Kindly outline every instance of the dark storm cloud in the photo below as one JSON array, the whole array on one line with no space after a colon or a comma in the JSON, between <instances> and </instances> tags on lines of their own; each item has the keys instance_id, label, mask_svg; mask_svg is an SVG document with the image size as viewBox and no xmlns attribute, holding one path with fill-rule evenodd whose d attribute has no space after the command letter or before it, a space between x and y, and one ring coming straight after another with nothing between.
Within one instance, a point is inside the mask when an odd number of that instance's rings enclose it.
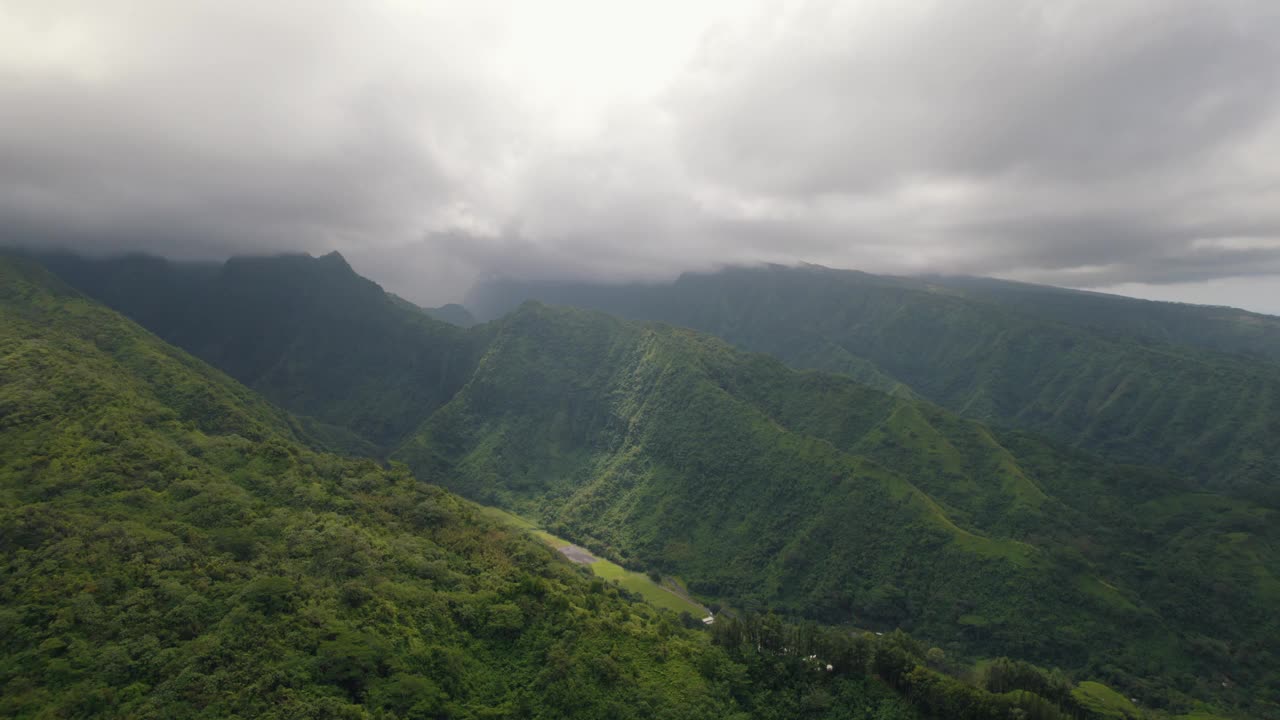
<instances>
[{"instance_id":1,"label":"dark storm cloud","mask_svg":"<svg viewBox=\"0 0 1280 720\"><path fill-rule=\"evenodd\" d=\"M689 12L674 4L647 28L576 28L586 6L552 2L538 28L513 5L379 2L181 3L135 0L114 4L18 0L0 11L0 240L97 250L142 249L191 258L276 250L344 251L358 269L417 301L440 302L459 297L477 273L635 279L730 263L804 261L893 272L931 271L995 274L1077 286L1179 282L1280 273L1280 7L1268 0L1148 0L1030 3L1015 0L729 3L686 58L608 55L634 32L648 32L635 47L657 46ZM656 87L637 85L635 69L674 67Z\"/></svg>"}]
</instances>

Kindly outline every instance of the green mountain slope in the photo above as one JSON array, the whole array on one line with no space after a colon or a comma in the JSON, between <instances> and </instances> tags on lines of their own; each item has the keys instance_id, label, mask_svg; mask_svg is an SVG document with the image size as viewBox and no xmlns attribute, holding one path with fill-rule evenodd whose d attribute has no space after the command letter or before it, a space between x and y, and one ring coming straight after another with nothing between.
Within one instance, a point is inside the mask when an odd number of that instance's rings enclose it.
<instances>
[{"instance_id":1,"label":"green mountain slope","mask_svg":"<svg viewBox=\"0 0 1280 720\"><path fill-rule=\"evenodd\" d=\"M1191 697L1255 712L1280 679L1267 649L1278 640L1273 608L1277 555L1275 513L1245 500L1194 492L1199 486L1163 472L1120 466L1016 432L997 431L901 393L883 393L840 376L793 371L764 356L745 354L698 333L533 305L495 324L433 337L425 352L457 353L447 339L464 343L476 361L447 402L421 411L422 423L396 453L418 473L482 501L502 504L538 520L555 532L632 568L680 575L704 601L722 600L743 609L775 608L839 623L909 628L956 653L1014 654L1075 668L1148 702L1187 703ZM310 273L306 296L325 296L328 282L348 282L343 274ZM390 387L408 377L375 365L364 382ZM249 342L247 325L229 325L219 341L233 347ZM330 361L357 367L361 350L335 346ZM323 406L324 387L317 387L315 415L341 419ZM376 327L383 321L354 319L350 325ZM363 311L384 313L384 304L364 303ZM374 347L395 347L371 337Z\"/></svg>"},{"instance_id":2,"label":"green mountain slope","mask_svg":"<svg viewBox=\"0 0 1280 720\"><path fill-rule=\"evenodd\" d=\"M469 332L434 319L353 272L342 257L335 253L317 259L304 255L233 259L222 265L174 263L141 255L93 261L67 255L43 257L42 262L70 284L139 322L157 335L215 366L289 411L347 428L379 449L389 448L453 395L469 374L485 341L483 332Z\"/></svg>"},{"instance_id":3,"label":"green mountain slope","mask_svg":"<svg viewBox=\"0 0 1280 720\"><path fill-rule=\"evenodd\" d=\"M1198 331L1174 332L1182 312L1189 328L1209 310L1152 303L1137 306L1154 308L1150 323L1123 320L1121 313L1107 326L1068 323L1107 314L1093 310L1051 312L1051 304L904 279L814 267L796 268L769 267L684 276L672 285L622 286L493 284L478 289L469 300L482 317L506 310L526 298L598 309L632 318L657 320L713 333L743 348L772 354L795 366L842 372L866 379L869 365L883 378L872 384L905 383L914 393L962 414L1001 425L1035 430L1124 462L1163 465L1195 479L1204 487L1280 502L1280 457L1267 449L1280 443L1280 365L1194 346L1226 344ZM1260 346L1276 337L1272 324L1259 323L1249 337ZM1165 327L1163 341L1199 337L1194 344L1173 344L1150 339L1154 327ZM1230 347L1243 353L1249 345L1236 344Z\"/></svg>"},{"instance_id":4,"label":"green mountain slope","mask_svg":"<svg viewBox=\"0 0 1280 720\"><path fill-rule=\"evenodd\" d=\"M1276 584L1276 513L1242 501L1189 493L1160 473L1116 466L1021 435L1007 437L928 404L879 392L838 376L795 372L764 356L742 354L709 337L658 325L635 325L590 312L527 305L503 320L473 379L395 455L454 490L536 516L554 530L627 565L683 576L696 593L747 607L774 607L838 622L904 627L967 652L1014 654L1073 667L1092 667L1138 695L1201 693L1235 697L1205 679L1226 672L1256 688L1276 681L1268 656L1252 654L1280 638L1271 610ZM1220 507L1223 514L1184 512L1198 503ZM1172 677L1194 678L1180 688Z\"/></svg>"},{"instance_id":5,"label":"green mountain slope","mask_svg":"<svg viewBox=\"0 0 1280 720\"><path fill-rule=\"evenodd\" d=\"M891 690L854 667L827 677L796 665L788 672L754 658L747 666L647 605L629 602L610 586L589 579L535 541L482 520L470 505L395 468L308 451L296 442L281 415L234 382L61 285L30 263L0 257L0 691L0 713L6 717L433 717L914 718L916 713ZM846 704L801 707L815 692Z\"/></svg>"}]
</instances>

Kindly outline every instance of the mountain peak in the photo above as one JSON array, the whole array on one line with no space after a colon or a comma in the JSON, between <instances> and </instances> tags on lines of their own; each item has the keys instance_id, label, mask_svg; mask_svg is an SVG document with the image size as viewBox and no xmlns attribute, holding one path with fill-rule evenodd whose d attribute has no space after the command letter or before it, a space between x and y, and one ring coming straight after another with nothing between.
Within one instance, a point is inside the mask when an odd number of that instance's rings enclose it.
<instances>
[{"instance_id":1,"label":"mountain peak","mask_svg":"<svg viewBox=\"0 0 1280 720\"><path fill-rule=\"evenodd\" d=\"M350 271L354 272L350 265L343 256L339 252L335 250L319 257L318 260L323 263L340 267Z\"/></svg>"}]
</instances>

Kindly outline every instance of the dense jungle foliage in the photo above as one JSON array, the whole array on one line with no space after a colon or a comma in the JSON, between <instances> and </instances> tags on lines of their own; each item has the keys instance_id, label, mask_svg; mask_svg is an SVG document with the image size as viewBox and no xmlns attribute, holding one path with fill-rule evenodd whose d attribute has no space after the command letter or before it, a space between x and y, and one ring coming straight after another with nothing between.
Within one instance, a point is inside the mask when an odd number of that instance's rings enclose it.
<instances>
[{"instance_id":1,"label":"dense jungle foliage","mask_svg":"<svg viewBox=\"0 0 1280 720\"><path fill-rule=\"evenodd\" d=\"M1280 321L1268 316L1223 309L1161 303L982 280L947 279L945 284L809 266L731 269L711 274L689 274L667 285L534 285L496 281L477 288L468 302L482 319L513 309L526 299L596 309L635 319L656 320L712 333L744 348L772 354L794 366L844 373L879 388L907 390L968 417L1042 433L1121 462L1160 465L1187 476L1203 487L1280 506L1280 456L1268 450L1280 443Z\"/></svg>"},{"instance_id":2,"label":"dense jungle foliage","mask_svg":"<svg viewBox=\"0 0 1280 720\"><path fill-rule=\"evenodd\" d=\"M303 327L328 327L276 350L274 364L292 368L293 391L272 397L286 408L344 426L407 463L415 474L476 499L511 507L628 568L680 575L700 598L746 612L772 610L838 625L910 630L953 658L1012 655L1068 669L1073 677L1102 680L1145 705L1183 714L1203 703L1244 715L1276 716L1280 681L1274 649L1280 642L1274 608L1280 601L1276 513L1232 481L1227 495L1208 493L1195 475L1117 464L1037 435L988 427L916 399L918 390L882 373L881 392L844 376L791 370L766 356L746 354L694 332L531 304L499 321L465 331L435 323L386 295L380 302L338 257L238 260L252 269L205 268L232 297L279 284L312 301L262 305L258 313L272 316L282 304ZM421 407L403 411L394 431L375 437L358 418L378 416L373 401L361 417L348 412L345 397L361 402L353 379L345 379L347 396L329 396L313 363L359 369L370 347L391 356L364 369L358 383L379 388L413 387L421 367L455 371ZM121 295L182 306L190 296L166 290L176 266L157 264L132 275L127 290L100 291L120 266L76 260L83 269L64 275L131 313ZM243 347L262 326L293 327L280 318L250 326L210 321L173 338L187 349ZM338 310L316 299L328 293L348 300ZM398 345L415 327L429 339ZM326 355L307 349L323 340Z\"/></svg>"},{"instance_id":3,"label":"dense jungle foliage","mask_svg":"<svg viewBox=\"0 0 1280 720\"><path fill-rule=\"evenodd\" d=\"M1196 697L1247 705L1278 686L1273 653L1280 631L1271 609L1278 598L1275 512L1246 501L1192 491L1160 472L1114 465L1022 435L1005 436L920 401L882 394L839 376L793 371L764 356L742 354L711 338L662 326L631 324L590 312L527 305L501 322L493 344L469 384L395 455L461 493L538 517L555 531L626 565L681 575L697 594L751 610L771 608L828 622L907 628L958 654L1010 654L1094 673L1151 704L1185 707Z\"/></svg>"},{"instance_id":4,"label":"dense jungle foliage","mask_svg":"<svg viewBox=\"0 0 1280 720\"><path fill-rule=\"evenodd\" d=\"M530 538L484 521L467 503L396 468L303 449L279 414L237 384L24 264L0 258L0 715L5 717L648 718L917 718L919 713L897 691L864 673L838 677L814 672L767 678L676 620L585 574Z\"/></svg>"}]
</instances>

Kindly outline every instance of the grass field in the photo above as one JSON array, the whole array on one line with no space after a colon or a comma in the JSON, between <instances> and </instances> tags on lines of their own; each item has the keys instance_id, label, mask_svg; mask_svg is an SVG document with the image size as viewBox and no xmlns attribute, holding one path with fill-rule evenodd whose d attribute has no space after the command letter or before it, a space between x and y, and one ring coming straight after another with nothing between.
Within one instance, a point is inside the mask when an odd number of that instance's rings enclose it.
<instances>
[{"instance_id":1,"label":"grass field","mask_svg":"<svg viewBox=\"0 0 1280 720\"><path fill-rule=\"evenodd\" d=\"M706 608L655 582L645 574L628 570L606 559L599 558L587 565L594 574L627 590L638 594L652 605L678 613L687 611L696 618L702 618L709 614ZM547 544L557 549L570 545L568 541L546 532L527 519L491 506L477 505L483 516L526 530ZM674 579L666 579L664 583L676 584Z\"/></svg>"},{"instance_id":2,"label":"grass field","mask_svg":"<svg viewBox=\"0 0 1280 720\"><path fill-rule=\"evenodd\" d=\"M1117 720L1123 720L1141 717L1141 712L1130 700L1107 686L1097 682L1086 681L1080 683L1072 694L1080 704L1100 717Z\"/></svg>"}]
</instances>

